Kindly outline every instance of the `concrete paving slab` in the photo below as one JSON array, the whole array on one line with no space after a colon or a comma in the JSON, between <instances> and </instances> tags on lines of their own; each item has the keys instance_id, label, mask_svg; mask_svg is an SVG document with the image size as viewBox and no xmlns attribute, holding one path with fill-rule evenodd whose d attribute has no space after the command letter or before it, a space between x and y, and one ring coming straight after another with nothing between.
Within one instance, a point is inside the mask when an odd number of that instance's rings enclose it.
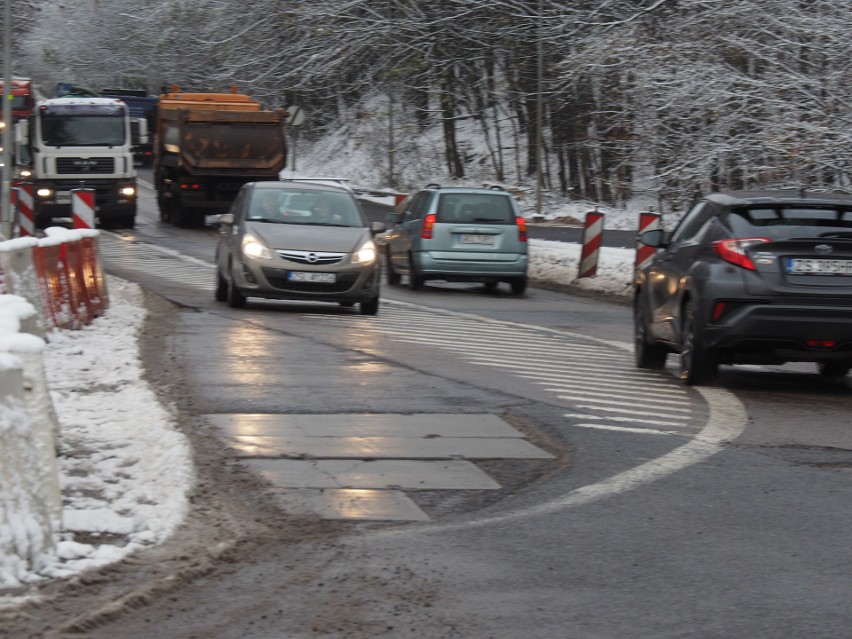
<instances>
[{"instance_id":1,"label":"concrete paving slab","mask_svg":"<svg viewBox=\"0 0 852 639\"><path fill-rule=\"evenodd\" d=\"M324 519L333 520L409 521L429 521L429 517L417 504L401 491L393 490L333 489L303 489L293 490L283 489L274 493L277 500L285 512L292 515L316 515Z\"/></svg>"},{"instance_id":2,"label":"concrete paving slab","mask_svg":"<svg viewBox=\"0 0 852 639\"><path fill-rule=\"evenodd\" d=\"M472 463L460 460L434 461L410 460L380 460L374 461L352 460L292 460L288 459L270 460L253 459L242 462L251 470L257 473L278 488L327 488L331 489L348 488L373 489L391 488L408 489L466 489L470 490L497 489L501 486L492 478Z\"/></svg>"},{"instance_id":3,"label":"concrete paving slab","mask_svg":"<svg viewBox=\"0 0 852 639\"><path fill-rule=\"evenodd\" d=\"M239 456L256 457L291 457L371 459L383 458L438 459L462 458L467 459L549 459L553 456L523 439L513 438L462 438L440 437L430 438L368 437L288 437L266 436L237 436L226 439L227 444L238 452Z\"/></svg>"},{"instance_id":4,"label":"concrete paving slab","mask_svg":"<svg viewBox=\"0 0 852 639\"><path fill-rule=\"evenodd\" d=\"M227 435L307 436L311 437L334 436L385 436L418 438L439 436L450 437L512 437L523 438L522 434L497 415L491 414L325 414L316 415L295 414L207 414L204 419L220 428Z\"/></svg>"}]
</instances>

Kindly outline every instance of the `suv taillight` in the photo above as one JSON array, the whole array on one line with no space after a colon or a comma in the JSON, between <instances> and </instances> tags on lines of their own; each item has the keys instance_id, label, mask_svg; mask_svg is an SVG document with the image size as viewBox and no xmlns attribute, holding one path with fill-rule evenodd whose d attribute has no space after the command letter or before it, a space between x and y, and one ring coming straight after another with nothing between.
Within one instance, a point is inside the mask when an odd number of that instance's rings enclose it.
<instances>
[{"instance_id":1,"label":"suv taillight","mask_svg":"<svg viewBox=\"0 0 852 639\"><path fill-rule=\"evenodd\" d=\"M432 239L433 235L433 231L434 225L436 221L436 214L430 214L425 217L421 230L420 235L422 239Z\"/></svg>"},{"instance_id":2,"label":"suv taillight","mask_svg":"<svg viewBox=\"0 0 852 639\"><path fill-rule=\"evenodd\" d=\"M517 216L516 219L516 223L518 227L518 240L521 242L527 242L528 238L527 229L526 223L524 218Z\"/></svg>"},{"instance_id":3,"label":"suv taillight","mask_svg":"<svg viewBox=\"0 0 852 639\"><path fill-rule=\"evenodd\" d=\"M756 270L756 266L746 252L746 250L756 245L770 242L770 238L734 238L730 239L716 241L712 243L713 250L722 259L737 266L751 270Z\"/></svg>"}]
</instances>

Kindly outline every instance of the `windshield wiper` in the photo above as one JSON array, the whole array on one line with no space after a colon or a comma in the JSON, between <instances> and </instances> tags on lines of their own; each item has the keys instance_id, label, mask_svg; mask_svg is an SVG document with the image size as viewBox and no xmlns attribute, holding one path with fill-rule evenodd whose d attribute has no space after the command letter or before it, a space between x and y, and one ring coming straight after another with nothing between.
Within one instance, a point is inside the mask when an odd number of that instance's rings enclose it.
<instances>
[{"instance_id":1,"label":"windshield wiper","mask_svg":"<svg viewBox=\"0 0 852 639\"><path fill-rule=\"evenodd\" d=\"M848 239L852 238L852 231L848 232L829 232L820 234L819 237L833 238Z\"/></svg>"},{"instance_id":2,"label":"windshield wiper","mask_svg":"<svg viewBox=\"0 0 852 639\"><path fill-rule=\"evenodd\" d=\"M281 224L287 224L291 223L291 222L277 218L273 219L273 218L254 217L246 219L249 222L272 223Z\"/></svg>"}]
</instances>

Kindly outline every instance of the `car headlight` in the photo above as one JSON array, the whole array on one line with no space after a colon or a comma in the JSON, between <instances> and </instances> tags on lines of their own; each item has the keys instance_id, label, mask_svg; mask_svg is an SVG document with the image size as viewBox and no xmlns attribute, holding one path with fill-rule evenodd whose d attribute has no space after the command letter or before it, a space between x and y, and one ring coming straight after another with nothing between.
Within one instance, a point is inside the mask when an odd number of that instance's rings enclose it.
<instances>
[{"instance_id":1,"label":"car headlight","mask_svg":"<svg viewBox=\"0 0 852 639\"><path fill-rule=\"evenodd\" d=\"M353 255L352 263L363 264L368 264L373 263L376 259L377 252L375 244L372 240L367 240Z\"/></svg>"},{"instance_id":2,"label":"car headlight","mask_svg":"<svg viewBox=\"0 0 852 639\"><path fill-rule=\"evenodd\" d=\"M251 234L247 233L242 237L242 251L245 256L257 259L272 259L273 257L272 251Z\"/></svg>"}]
</instances>

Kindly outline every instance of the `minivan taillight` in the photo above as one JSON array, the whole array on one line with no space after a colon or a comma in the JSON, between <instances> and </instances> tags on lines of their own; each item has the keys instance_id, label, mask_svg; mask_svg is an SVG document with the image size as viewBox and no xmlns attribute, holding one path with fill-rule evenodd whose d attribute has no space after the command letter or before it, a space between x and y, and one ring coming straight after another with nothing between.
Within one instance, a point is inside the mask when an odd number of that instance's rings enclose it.
<instances>
[{"instance_id":1,"label":"minivan taillight","mask_svg":"<svg viewBox=\"0 0 852 639\"><path fill-rule=\"evenodd\" d=\"M436 221L436 214L430 214L425 217L421 230L420 235L422 239L432 239L433 235L433 231L434 225Z\"/></svg>"},{"instance_id":2,"label":"minivan taillight","mask_svg":"<svg viewBox=\"0 0 852 639\"><path fill-rule=\"evenodd\" d=\"M756 245L770 242L770 238L732 238L732 239L713 241L712 246L715 252L719 257L728 262L737 266L751 270L756 270L756 266L746 252L746 250Z\"/></svg>"},{"instance_id":3,"label":"minivan taillight","mask_svg":"<svg viewBox=\"0 0 852 639\"><path fill-rule=\"evenodd\" d=\"M527 242L528 238L527 229L526 223L524 218L519 216L515 218L518 229L518 240L521 242Z\"/></svg>"}]
</instances>

